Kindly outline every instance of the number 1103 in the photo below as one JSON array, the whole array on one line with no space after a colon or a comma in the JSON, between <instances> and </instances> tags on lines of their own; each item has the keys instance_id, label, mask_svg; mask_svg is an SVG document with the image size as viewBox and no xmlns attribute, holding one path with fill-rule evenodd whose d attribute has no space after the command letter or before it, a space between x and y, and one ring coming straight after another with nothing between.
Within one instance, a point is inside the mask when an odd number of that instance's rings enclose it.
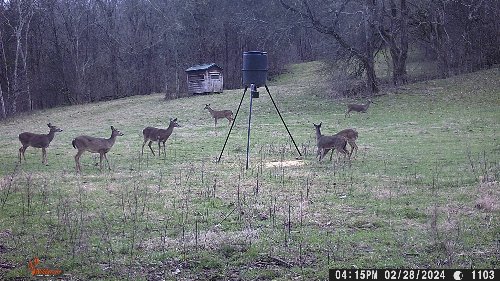
<instances>
[{"instance_id":1,"label":"number 1103","mask_svg":"<svg viewBox=\"0 0 500 281\"><path fill-rule=\"evenodd\" d=\"M472 279L475 280L494 280L495 278L495 274L494 270L472 270Z\"/></svg>"}]
</instances>

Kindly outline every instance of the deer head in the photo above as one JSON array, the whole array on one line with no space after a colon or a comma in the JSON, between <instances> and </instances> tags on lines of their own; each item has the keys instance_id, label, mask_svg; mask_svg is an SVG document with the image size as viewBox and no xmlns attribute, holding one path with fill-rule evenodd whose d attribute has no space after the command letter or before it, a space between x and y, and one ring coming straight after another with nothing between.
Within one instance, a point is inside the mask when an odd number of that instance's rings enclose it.
<instances>
[{"instance_id":1,"label":"deer head","mask_svg":"<svg viewBox=\"0 0 500 281\"><path fill-rule=\"evenodd\" d=\"M113 127L115 126L111 126L112 134L112 136L123 136L124 134L118 130Z\"/></svg>"},{"instance_id":2,"label":"deer head","mask_svg":"<svg viewBox=\"0 0 500 281\"><path fill-rule=\"evenodd\" d=\"M178 124L177 119L177 118L174 119L170 118L170 122L169 127L171 126L176 127L182 127Z\"/></svg>"},{"instance_id":3,"label":"deer head","mask_svg":"<svg viewBox=\"0 0 500 281\"><path fill-rule=\"evenodd\" d=\"M47 125L49 128L51 133L52 132L62 132L63 130L55 126L51 125L51 123L48 123Z\"/></svg>"}]
</instances>

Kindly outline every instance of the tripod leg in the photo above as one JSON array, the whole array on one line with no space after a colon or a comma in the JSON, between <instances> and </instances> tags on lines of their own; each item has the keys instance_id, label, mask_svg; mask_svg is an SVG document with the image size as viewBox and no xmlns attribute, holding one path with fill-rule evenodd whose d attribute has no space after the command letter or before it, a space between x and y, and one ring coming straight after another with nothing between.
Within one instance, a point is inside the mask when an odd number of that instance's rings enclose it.
<instances>
[{"instance_id":1,"label":"tripod leg","mask_svg":"<svg viewBox=\"0 0 500 281\"><path fill-rule=\"evenodd\" d=\"M282 116L271 94L269 90L267 85L265 85L266 90L269 95L274 106L279 116L287 131L299 155L299 156L303 156L302 155L293 138Z\"/></svg>"},{"instance_id":2,"label":"tripod leg","mask_svg":"<svg viewBox=\"0 0 500 281\"><path fill-rule=\"evenodd\" d=\"M251 124L252 106L253 96L251 92L250 97L250 105L248 123L247 139L246 158L246 168L248 171L249 165L249 154L250 136ZM254 84L252 84L251 87L251 91L254 91L255 89Z\"/></svg>"},{"instance_id":3,"label":"tripod leg","mask_svg":"<svg viewBox=\"0 0 500 281\"><path fill-rule=\"evenodd\" d=\"M245 95L247 91L248 87L246 85L244 91L244 92L241 99L235 115L232 122L230 129L228 133L222 149L222 150L218 159L217 162L220 162L222 156L226 145L229 137L234 125L240 109L242 103Z\"/></svg>"}]
</instances>

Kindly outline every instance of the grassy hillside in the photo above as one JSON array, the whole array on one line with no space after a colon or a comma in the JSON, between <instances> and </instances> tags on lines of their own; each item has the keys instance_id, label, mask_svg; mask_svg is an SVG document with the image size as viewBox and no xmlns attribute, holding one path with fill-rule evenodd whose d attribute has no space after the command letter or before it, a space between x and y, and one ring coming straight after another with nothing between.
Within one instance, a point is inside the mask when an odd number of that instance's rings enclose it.
<instances>
[{"instance_id":1,"label":"grassy hillside","mask_svg":"<svg viewBox=\"0 0 500 281\"><path fill-rule=\"evenodd\" d=\"M189 280L194 279L252 280L325 279L329 268L364 268L387 267L410 268L498 268L500 221L499 157L500 151L500 69L496 69L405 86L380 95L367 113L344 118L346 101L324 99L317 89L327 87L322 63L307 63L293 66L269 88L303 156L297 160L298 155L265 90L253 102L250 169L245 171L246 132L249 107L249 95L245 99L221 161L216 163L229 128L227 120L220 120L217 129L204 106L207 102L215 109L236 109L242 94L241 90L167 101L162 100L162 95L152 95L86 105L58 108L0 122L0 280L29 276L28 261L40 257L40 268L60 268L67 279ZM323 122L323 134L329 134L350 127L359 131L358 152L354 159L317 162L313 123ZM83 174L75 173L71 140L80 134L109 137L111 124L123 132L108 155L112 169L99 172L97 156L86 153L81 157ZM46 133L48 121L61 128L48 149L48 166L41 165L41 150L28 148L25 162L17 165L18 134L24 131ZM167 143L167 157L154 157L147 148L141 158L142 129L147 126L166 127L170 118L177 118L182 127L176 128Z\"/></svg>"}]
</instances>

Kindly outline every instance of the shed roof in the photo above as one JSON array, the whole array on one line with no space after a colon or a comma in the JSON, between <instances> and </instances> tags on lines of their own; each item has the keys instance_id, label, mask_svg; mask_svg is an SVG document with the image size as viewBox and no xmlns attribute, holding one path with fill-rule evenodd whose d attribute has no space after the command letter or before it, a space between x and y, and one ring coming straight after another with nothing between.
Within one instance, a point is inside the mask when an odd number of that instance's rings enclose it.
<instances>
[{"instance_id":1,"label":"shed roof","mask_svg":"<svg viewBox=\"0 0 500 281\"><path fill-rule=\"evenodd\" d=\"M206 70L213 67L218 67L216 68L222 69L221 67L214 63L209 63L211 64L202 64L193 66L185 70L186 72L202 70Z\"/></svg>"}]
</instances>

